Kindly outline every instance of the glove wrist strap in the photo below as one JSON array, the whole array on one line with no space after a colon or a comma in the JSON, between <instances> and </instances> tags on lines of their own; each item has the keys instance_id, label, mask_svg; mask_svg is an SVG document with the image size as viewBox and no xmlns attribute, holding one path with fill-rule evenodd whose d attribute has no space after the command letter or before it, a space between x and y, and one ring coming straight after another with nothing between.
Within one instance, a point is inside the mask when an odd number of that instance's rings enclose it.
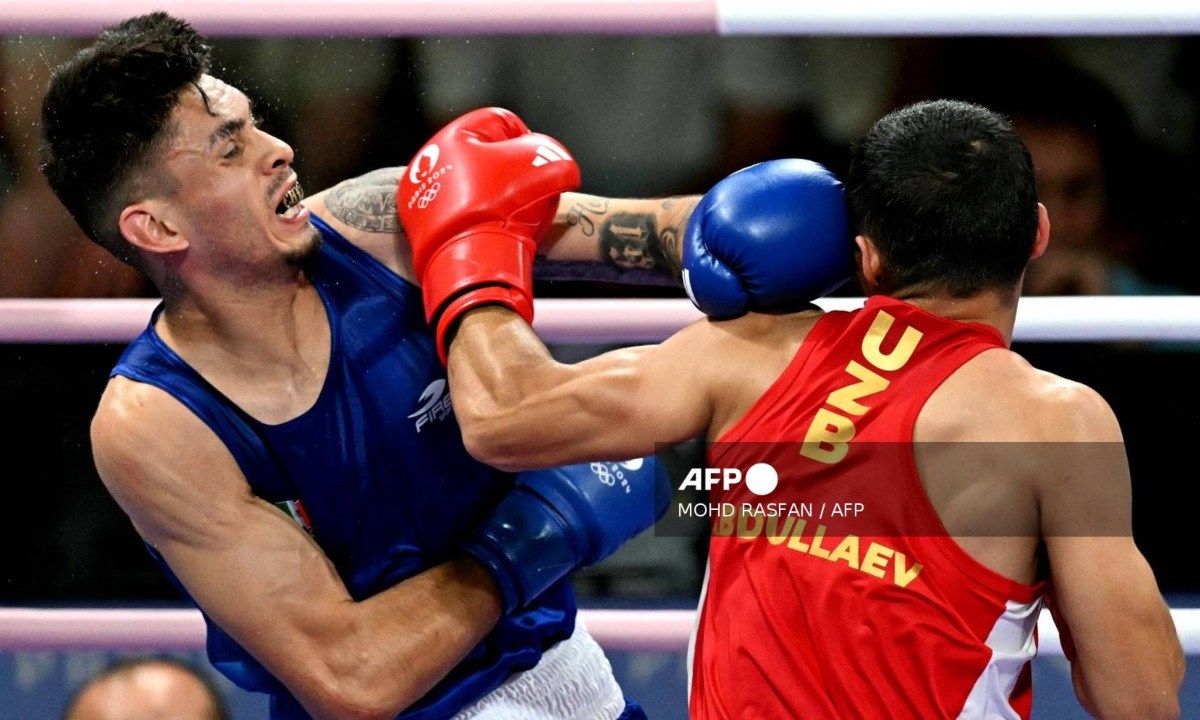
<instances>
[{"instance_id":1,"label":"glove wrist strap","mask_svg":"<svg viewBox=\"0 0 1200 720\"><path fill-rule=\"evenodd\" d=\"M484 225L465 232L444 245L430 258L423 271L422 282L426 318L436 330L439 353L444 363L446 359L446 341L448 332L460 316L468 310L487 304L501 304L515 311L530 323L533 318L532 296L534 244L531 238L495 225Z\"/></svg>"}]
</instances>

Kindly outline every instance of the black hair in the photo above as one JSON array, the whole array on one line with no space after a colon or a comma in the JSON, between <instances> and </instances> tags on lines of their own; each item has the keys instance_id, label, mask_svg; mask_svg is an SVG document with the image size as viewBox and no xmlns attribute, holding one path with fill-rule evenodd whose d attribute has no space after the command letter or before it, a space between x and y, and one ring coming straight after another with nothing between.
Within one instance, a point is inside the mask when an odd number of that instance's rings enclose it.
<instances>
[{"instance_id":1,"label":"black hair","mask_svg":"<svg viewBox=\"0 0 1200 720\"><path fill-rule=\"evenodd\" d=\"M906 288L965 297L986 290L1014 289L1031 255L1038 227L1037 191L1031 156L1006 118L984 107L962 101L936 100L908 105L881 118L854 149L846 184L847 205L857 233L871 237L881 254L883 267L882 290L894 294Z\"/></svg>"},{"instance_id":2,"label":"black hair","mask_svg":"<svg viewBox=\"0 0 1200 720\"><path fill-rule=\"evenodd\" d=\"M209 675L188 662L167 656L145 656L126 658L115 661L93 676L85 683L74 690L66 702L62 714L64 720L72 714L83 692L96 684L115 677L131 674L139 669L160 666L173 668L196 679L203 687L210 701L212 713L209 720L230 720L229 710L223 696Z\"/></svg>"},{"instance_id":3,"label":"black hair","mask_svg":"<svg viewBox=\"0 0 1200 720\"><path fill-rule=\"evenodd\" d=\"M54 71L42 104L42 128L41 167L51 187L85 233L124 262L140 268L137 253L121 235L117 223L120 211L131 202L174 191L169 179L151 173L150 163L173 136L170 118L186 86L196 85L209 67L210 49L205 40L187 22L159 12L132 18L104 31L93 45L81 51Z\"/></svg>"}]
</instances>

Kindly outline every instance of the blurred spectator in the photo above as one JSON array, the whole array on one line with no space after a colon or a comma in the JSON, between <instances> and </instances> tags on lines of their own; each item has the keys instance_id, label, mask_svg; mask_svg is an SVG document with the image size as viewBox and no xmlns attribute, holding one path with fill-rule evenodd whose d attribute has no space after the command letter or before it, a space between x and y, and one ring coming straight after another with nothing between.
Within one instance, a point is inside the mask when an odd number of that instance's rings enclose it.
<instances>
[{"instance_id":1,"label":"blurred spectator","mask_svg":"<svg viewBox=\"0 0 1200 720\"><path fill-rule=\"evenodd\" d=\"M75 41L42 38L0 38L0 143L9 157L8 177L0 183L0 256L5 257L5 269L0 274L0 297L119 297L145 294L150 289L144 278L88 240L48 188L38 168L37 150L40 143L40 101L52 69L77 49Z\"/></svg>"},{"instance_id":2,"label":"blurred spectator","mask_svg":"<svg viewBox=\"0 0 1200 720\"><path fill-rule=\"evenodd\" d=\"M1161 35L1152 36L1087 37L1083 36L1056 38L1053 44L1069 62L1105 84L1128 111L1132 128L1147 144L1184 156L1196 150L1200 123L1200 103L1194 92L1185 85L1192 80L1175 72L1186 59L1185 55L1189 42L1195 42L1193 37Z\"/></svg>"},{"instance_id":3,"label":"blurred spectator","mask_svg":"<svg viewBox=\"0 0 1200 720\"><path fill-rule=\"evenodd\" d=\"M78 689L68 701L62 716L64 720L207 720L230 720L224 698L204 674L189 664L168 658L144 658L118 662L95 676Z\"/></svg>"},{"instance_id":4,"label":"blurred spectator","mask_svg":"<svg viewBox=\"0 0 1200 720\"><path fill-rule=\"evenodd\" d=\"M905 44L895 102L901 104L928 97L951 97L978 102L1009 115L1033 156L1041 201L1046 205L1052 226L1048 252L1029 266L1024 292L1034 295L1180 294L1184 289L1149 279L1140 264L1151 253L1165 215L1177 211L1158 182L1146 182L1164 169L1164 161L1137 132L1129 111L1109 85L1069 63L1058 44L1046 39L1019 39L1004 38L970 42L942 39L920 39Z\"/></svg>"},{"instance_id":5,"label":"blurred spectator","mask_svg":"<svg viewBox=\"0 0 1200 720\"><path fill-rule=\"evenodd\" d=\"M1138 268L1138 261L1147 250L1148 230L1141 215L1151 207L1142 194L1150 170L1142 163L1143 153L1129 114L1116 95L1100 81L1065 66L1038 67L1037 74L1004 106L1033 157L1041 202L1047 207L1051 222L1051 242L1046 253L1030 265L1024 292L1033 295L1145 295L1184 294L1183 289L1148 280Z\"/></svg>"}]
</instances>

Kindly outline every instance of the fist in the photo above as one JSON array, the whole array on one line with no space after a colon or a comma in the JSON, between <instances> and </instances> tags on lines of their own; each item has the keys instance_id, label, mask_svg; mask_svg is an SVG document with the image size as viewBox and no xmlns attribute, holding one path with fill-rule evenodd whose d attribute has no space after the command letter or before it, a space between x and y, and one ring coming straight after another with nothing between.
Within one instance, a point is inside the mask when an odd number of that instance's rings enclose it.
<instances>
[{"instance_id":1,"label":"fist","mask_svg":"<svg viewBox=\"0 0 1200 720\"><path fill-rule=\"evenodd\" d=\"M519 473L512 491L504 497L461 548L490 571L499 587L505 612L524 605L574 569L593 565L613 554L621 545L651 526L667 511L672 487L666 471L655 455L619 463L601 462Z\"/></svg>"},{"instance_id":2,"label":"fist","mask_svg":"<svg viewBox=\"0 0 1200 720\"><path fill-rule=\"evenodd\" d=\"M715 318L735 317L749 311L788 312L798 310L840 286L852 276L853 259L851 239L842 183L822 165L802 158L764 162L742 169L721 180L703 197L692 214L684 234L683 267L685 289L695 305L704 313Z\"/></svg>"},{"instance_id":3,"label":"fist","mask_svg":"<svg viewBox=\"0 0 1200 720\"><path fill-rule=\"evenodd\" d=\"M553 220L560 193L579 187L579 166L559 142L545 135L532 133L516 115L501 108L482 108L460 117L438 132L413 158L402 177L396 193L399 217L412 246L414 270L423 288L426 317L435 330L439 352L445 361L447 331L466 311L485 304L502 304L532 322L532 266L537 244Z\"/></svg>"}]
</instances>

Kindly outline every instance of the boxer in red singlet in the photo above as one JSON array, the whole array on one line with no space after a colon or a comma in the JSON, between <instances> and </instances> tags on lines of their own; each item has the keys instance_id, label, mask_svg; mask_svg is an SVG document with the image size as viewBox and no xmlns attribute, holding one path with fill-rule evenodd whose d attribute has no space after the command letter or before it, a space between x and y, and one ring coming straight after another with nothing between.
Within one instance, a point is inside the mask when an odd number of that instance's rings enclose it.
<instances>
[{"instance_id":1,"label":"boxer in red singlet","mask_svg":"<svg viewBox=\"0 0 1200 720\"><path fill-rule=\"evenodd\" d=\"M469 450L483 461L513 469L638 455L703 434L710 442L709 466L744 470L763 461L777 469L778 486L762 497L746 481L715 492L709 504L778 501L826 506L820 516L716 518L693 652L689 710L694 718L846 719L1029 718L1032 695L1028 663L1036 652L1036 619L1048 604L1063 636L1081 705L1101 718L1178 718L1183 658L1171 617L1131 533L1129 472L1119 426L1108 404L1092 389L1033 368L1009 348L1025 265L1047 247L1051 225L1037 194L1029 155L1006 120L979 106L939 100L898 110L879 121L856 149L845 190L858 274L869 299L857 312L786 311L757 301L767 269L798 264L837 234L760 231L781 216L767 177L715 214L708 195L690 219L683 265L696 304L711 308L712 265L737 278L749 300L735 319L697 321L658 346L616 351L573 366L554 362L525 322L508 310L489 306L464 314L449 347L450 385ZM811 205L796 204L793 215L813 212Z\"/></svg>"}]
</instances>

